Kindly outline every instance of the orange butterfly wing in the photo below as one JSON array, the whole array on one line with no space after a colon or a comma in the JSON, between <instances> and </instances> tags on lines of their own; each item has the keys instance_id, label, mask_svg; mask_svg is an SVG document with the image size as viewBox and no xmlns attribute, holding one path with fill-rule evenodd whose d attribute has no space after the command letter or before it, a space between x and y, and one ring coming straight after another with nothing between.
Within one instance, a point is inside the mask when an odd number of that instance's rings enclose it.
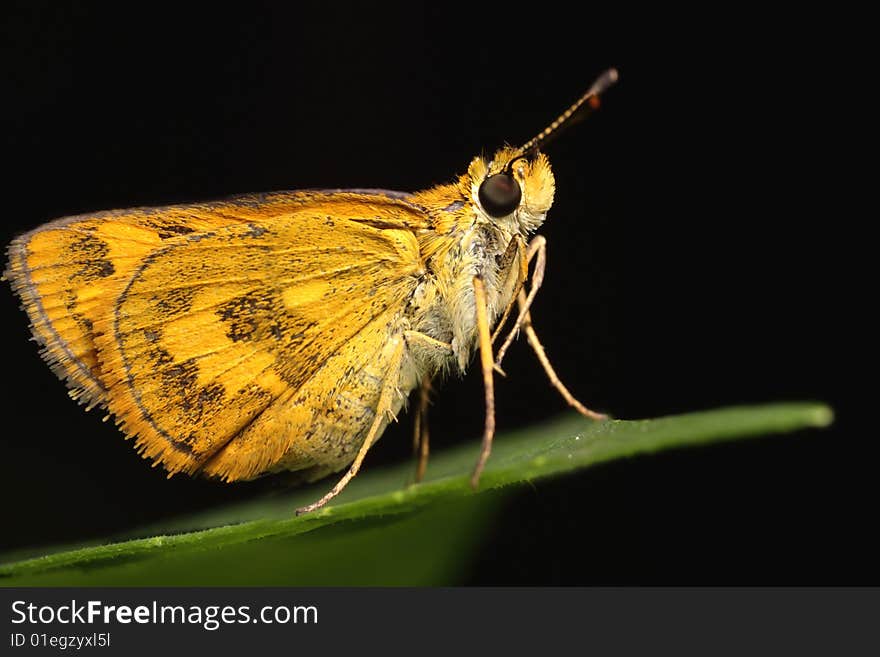
<instances>
[{"instance_id":1,"label":"orange butterfly wing","mask_svg":"<svg viewBox=\"0 0 880 657\"><path fill-rule=\"evenodd\" d=\"M230 479L250 478L271 470L345 466L362 436L363 415L375 404L383 365L407 300L424 269L414 232L429 225L427 214L404 198L374 191L269 193L214 203L120 211L58 220L19 238L10 246L7 276L22 299L46 359L80 401L107 406L128 436L136 436L138 449L171 471L202 472Z\"/></svg>"}]
</instances>

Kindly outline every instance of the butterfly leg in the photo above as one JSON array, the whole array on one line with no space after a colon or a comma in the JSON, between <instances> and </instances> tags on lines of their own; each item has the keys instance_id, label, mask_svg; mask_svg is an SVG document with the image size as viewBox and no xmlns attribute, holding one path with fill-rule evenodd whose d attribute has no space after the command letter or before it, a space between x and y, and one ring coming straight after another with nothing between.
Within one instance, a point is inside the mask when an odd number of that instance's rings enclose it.
<instances>
[{"instance_id":1,"label":"butterfly leg","mask_svg":"<svg viewBox=\"0 0 880 657\"><path fill-rule=\"evenodd\" d=\"M526 255L527 264L535 259L535 267L528 295L521 288L517 295L517 301L520 309L516 322L498 352L494 364L496 370L500 368L500 363L518 330L522 329L525 333L528 341L542 366L551 384L561 395L568 404L584 416L594 420L602 420L607 419L607 415L590 410L574 397L559 378L538 338L533 326L529 309L543 281L546 264L546 239L541 236L537 236L529 243Z\"/></svg>"},{"instance_id":2,"label":"butterfly leg","mask_svg":"<svg viewBox=\"0 0 880 657\"><path fill-rule=\"evenodd\" d=\"M494 378L494 360L492 352L491 332L488 321L488 304L485 285L481 277L474 277L473 281L481 367L483 376L486 409L485 424L480 454L471 478L471 484L473 488L477 488L481 474L490 455L495 431Z\"/></svg>"},{"instance_id":3,"label":"butterfly leg","mask_svg":"<svg viewBox=\"0 0 880 657\"><path fill-rule=\"evenodd\" d=\"M524 266L527 276L529 263L535 259L535 268L530 281L530 289L524 306L520 303L520 311L514 324L498 351L495 360L494 366L497 371L501 371L500 365L507 351L523 324L534 299L543 282L546 263L546 239L539 235L534 237L528 245L525 255ZM517 295L517 299L522 291L522 285L520 285Z\"/></svg>"},{"instance_id":4,"label":"butterfly leg","mask_svg":"<svg viewBox=\"0 0 880 657\"><path fill-rule=\"evenodd\" d=\"M602 420L609 419L607 415L590 410L574 397L559 378L551 364L542 345L539 340L531 322L530 315L527 311L522 327L531 346L543 368L552 386L558 391L568 404L584 416L593 420ZM518 299L521 308L525 305L526 297L521 291Z\"/></svg>"},{"instance_id":5,"label":"butterfly leg","mask_svg":"<svg viewBox=\"0 0 880 657\"><path fill-rule=\"evenodd\" d=\"M413 450L418 456L415 483L421 481L426 470L429 453L429 432L427 416L431 389L431 373L425 372L421 378L418 405L416 409L413 439ZM419 353L422 359L427 362L440 362L438 357L446 358L453 353L452 345L417 331L407 330L404 334L405 339L410 348Z\"/></svg>"},{"instance_id":6,"label":"butterfly leg","mask_svg":"<svg viewBox=\"0 0 880 657\"><path fill-rule=\"evenodd\" d=\"M398 392L399 374L406 346L406 342L402 339L395 350L388 368L388 373L384 380L372 425L348 471L332 489L319 500L296 510L296 515L301 515L315 510L323 506L341 492L356 475L369 449L375 441L378 433L383 424L384 416L391 411L394 397Z\"/></svg>"},{"instance_id":7,"label":"butterfly leg","mask_svg":"<svg viewBox=\"0 0 880 657\"><path fill-rule=\"evenodd\" d=\"M512 286L513 292L507 305L496 325L495 330L491 338L494 345L509 317L511 311L516 303L517 295L528 277L528 264L527 249L524 239L518 236L512 239L499 264L499 270L508 272L507 278L514 277ZM514 268L514 258L519 263L519 267ZM495 370L504 375L499 366Z\"/></svg>"},{"instance_id":8,"label":"butterfly leg","mask_svg":"<svg viewBox=\"0 0 880 657\"><path fill-rule=\"evenodd\" d=\"M424 374L419 389L419 397L414 420L413 451L418 456L415 480L418 484L423 478L426 470L429 453L429 435L428 412L429 400L431 389L431 377Z\"/></svg>"}]
</instances>

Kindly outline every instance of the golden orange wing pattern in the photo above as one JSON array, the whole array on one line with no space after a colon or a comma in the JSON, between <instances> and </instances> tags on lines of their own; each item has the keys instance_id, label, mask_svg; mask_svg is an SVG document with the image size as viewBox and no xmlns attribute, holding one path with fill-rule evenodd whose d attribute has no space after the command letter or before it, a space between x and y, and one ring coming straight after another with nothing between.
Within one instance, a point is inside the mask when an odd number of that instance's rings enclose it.
<instances>
[{"instance_id":1,"label":"golden orange wing pattern","mask_svg":"<svg viewBox=\"0 0 880 657\"><path fill-rule=\"evenodd\" d=\"M46 360L70 386L72 396L89 405L106 405L129 437L136 437L139 450L173 472L202 472L230 480L250 478L277 469L342 468L362 439L351 423L372 414L395 326L423 268L414 230L429 225L426 213L399 196L368 190L276 193L205 204L139 209L60 219L19 238L10 246L7 276L21 297Z\"/></svg>"}]
</instances>

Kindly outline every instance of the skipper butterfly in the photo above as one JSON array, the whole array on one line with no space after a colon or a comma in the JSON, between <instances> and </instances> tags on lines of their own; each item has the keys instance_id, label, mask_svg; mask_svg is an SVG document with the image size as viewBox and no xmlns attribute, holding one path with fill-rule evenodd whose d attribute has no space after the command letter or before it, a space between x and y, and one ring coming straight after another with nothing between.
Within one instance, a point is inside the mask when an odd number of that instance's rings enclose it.
<instances>
[{"instance_id":1,"label":"skipper butterfly","mask_svg":"<svg viewBox=\"0 0 880 657\"><path fill-rule=\"evenodd\" d=\"M570 405L589 418L603 418L578 402L559 381L530 322L529 308L543 280L547 241L535 234L553 203L555 184L549 160L539 149L563 124L596 104L599 95L618 78L610 69L550 126L520 148L502 147L490 158L476 157L457 181L413 193L371 189L310 190L247 195L214 202L103 212L57 219L12 241L5 276L21 299L44 359L70 389L69 395L88 408L104 407L141 454L168 471L238 481L280 471L297 471L309 482L349 467L331 492L298 512L319 508L341 491L359 469L367 451L401 409L409 393L419 388L414 437L418 454L417 480L423 475L428 454L427 405L431 379L447 373L463 373L478 350L485 388L486 418L480 455L471 482L476 486L491 449L495 426L493 378L514 336L522 329L554 386ZM517 305L513 326L496 352L492 346Z\"/></svg>"}]
</instances>

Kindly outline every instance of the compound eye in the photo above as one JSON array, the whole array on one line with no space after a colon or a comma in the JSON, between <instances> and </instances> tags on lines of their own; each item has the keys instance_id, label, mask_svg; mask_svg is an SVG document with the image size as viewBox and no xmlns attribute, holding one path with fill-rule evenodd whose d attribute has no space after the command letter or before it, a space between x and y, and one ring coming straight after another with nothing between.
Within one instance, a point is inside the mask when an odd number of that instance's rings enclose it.
<instances>
[{"instance_id":1,"label":"compound eye","mask_svg":"<svg viewBox=\"0 0 880 657\"><path fill-rule=\"evenodd\" d=\"M522 196L521 190L519 185L512 175L502 172L488 177L483 181L478 191L478 196L481 206L487 214L494 218L498 218L508 215L518 207Z\"/></svg>"}]
</instances>

